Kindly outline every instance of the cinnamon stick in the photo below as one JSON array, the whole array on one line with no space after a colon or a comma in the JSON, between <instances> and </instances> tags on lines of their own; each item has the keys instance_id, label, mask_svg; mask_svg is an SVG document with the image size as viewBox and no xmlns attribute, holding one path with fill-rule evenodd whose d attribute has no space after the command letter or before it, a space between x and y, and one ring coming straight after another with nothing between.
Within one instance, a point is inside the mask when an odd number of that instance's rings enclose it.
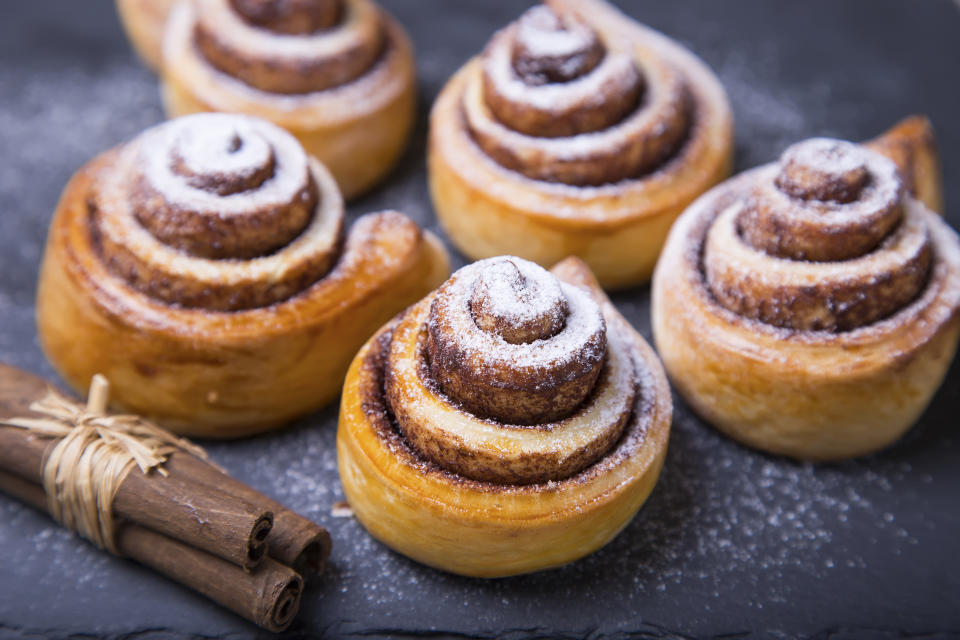
<instances>
[{"instance_id":1,"label":"cinnamon stick","mask_svg":"<svg viewBox=\"0 0 960 640\"><path fill-rule=\"evenodd\" d=\"M152 473L148 478L135 471L128 475L114 501L114 510L117 515L183 541L247 567L255 566L266 550L271 557L306 576L322 573L331 548L331 540L325 529L194 456L183 453L173 453L164 466L169 475L166 479ZM0 427L0 467L38 484L48 441L13 428ZM29 404L47 392L48 384L42 378L0 363L0 419L29 414ZM238 541L235 526L258 510L264 515L272 511L272 529L264 526L263 519L252 522L248 534ZM227 514L218 511L232 504ZM177 513L171 514L171 502ZM263 540L265 527L268 532Z\"/></svg>"},{"instance_id":2,"label":"cinnamon stick","mask_svg":"<svg viewBox=\"0 0 960 640\"><path fill-rule=\"evenodd\" d=\"M273 525L273 512L262 503L255 504L215 487L193 483L181 474L164 476L155 472L145 475L135 468L128 474L117 492L113 505L115 515L191 545L248 569L260 563L265 555L267 537ZM0 468L38 485L42 483L42 470L46 453L53 443L51 439L40 437L15 427L0 426ZM16 385L10 384L9 367L0 364L0 420L27 414L11 412L6 401L9 392L16 390Z\"/></svg>"},{"instance_id":3,"label":"cinnamon stick","mask_svg":"<svg viewBox=\"0 0 960 640\"><path fill-rule=\"evenodd\" d=\"M271 559L267 559L251 572L233 563L131 522L124 522L119 526L116 536L117 547L122 554L163 574L170 578L199 592L241 616L266 629L276 632L285 630L297 614L303 589L303 580L294 570ZM0 490L42 511L47 512L46 496L41 486L12 473L0 471Z\"/></svg>"},{"instance_id":4,"label":"cinnamon stick","mask_svg":"<svg viewBox=\"0 0 960 640\"><path fill-rule=\"evenodd\" d=\"M331 550L331 539L326 529L210 465L192 456L174 453L165 465L172 475L179 474L189 477L195 481L220 488L230 494L257 504L263 504L272 510L274 517L274 525L268 536L268 554L276 560L291 567L306 578L322 574Z\"/></svg>"}]
</instances>

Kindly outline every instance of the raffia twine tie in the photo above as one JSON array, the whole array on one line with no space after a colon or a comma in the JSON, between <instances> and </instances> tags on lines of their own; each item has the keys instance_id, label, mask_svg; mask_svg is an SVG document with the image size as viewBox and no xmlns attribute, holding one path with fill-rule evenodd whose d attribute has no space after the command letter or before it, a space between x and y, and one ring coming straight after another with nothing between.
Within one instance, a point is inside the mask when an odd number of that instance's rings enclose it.
<instances>
[{"instance_id":1,"label":"raffia twine tie","mask_svg":"<svg viewBox=\"0 0 960 640\"><path fill-rule=\"evenodd\" d=\"M136 415L106 415L110 385L104 376L97 374L92 379L86 405L74 402L51 388L44 397L32 403L29 409L42 417L20 417L2 421L4 425L25 429L39 436L55 439L56 443L44 460L42 477L50 514L58 522L104 549L118 555L112 504L117 491L129 472L136 466L145 475L155 470L163 476L168 474L162 467L171 453L181 450L205 460L208 456L202 448L159 427Z\"/></svg>"}]
</instances>

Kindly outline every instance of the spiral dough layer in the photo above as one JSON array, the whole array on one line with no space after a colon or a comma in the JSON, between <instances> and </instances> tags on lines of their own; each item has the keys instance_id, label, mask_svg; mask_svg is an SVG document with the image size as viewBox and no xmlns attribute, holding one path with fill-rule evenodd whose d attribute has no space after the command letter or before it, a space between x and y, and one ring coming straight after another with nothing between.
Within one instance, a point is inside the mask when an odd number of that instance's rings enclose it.
<instances>
[{"instance_id":1,"label":"spiral dough layer","mask_svg":"<svg viewBox=\"0 0 960 640\"><path fill-rule=\"evenodd\" d=\"M201 0L197 5L197 21L194 33L198 50L217 69L262 91L284 94L299 94L327 90L347 83L361 76L377 62L387 44L380 12L370 0L290 0L266 3L249 0Z\"/></svg>"},{"instance_id":2,"label":"spiral dough layer","mask_svg":"<svg viewBox=\"0 0 960 640\"><path fill-rule=\"evenodd\" d=\"M385 390L402 435L421 455L450 471L475 480L512 484L526 484L568 478L602 457L620 437L635 404L636 375L629 342L619 321L611 323L588 292L560 281L537 265L515 257L486 259L461 269L432 296L409 311L394 329L386 358Z\"/></svg>"},{"instance_id":3,"label":"spiral dough layer","mask_svg":"<svg viewBox=\"0 0 960 640\"><path fill-rule=\"evenodd\" d=\"M307 155L291 135L262 120L238 115L200 114L171 121L149 130L117 151L118 160L102 174L91 205L100 254L111 270L138 290L172 305L216 311L232 311L267 306L297 294L327 273L337 259L342 233L344 204L329 173Z\"/></svg>"},{"instance_id":4,"label":"spiral dough layer","mask_svg":"<svg viewBox=\"0 0 960 640\"><path fill-rule=\"evenodd\" d=\"M538 5L494 36L483 56L482 82L469 83L462 102L467 126L478 145L499 164L533 179L581 186L611 183L648 174L674 154L688 136L693 110L683 76L672 65L652 54L639 61L623 44L605 40L572 10Z\"/></svg>"},{"instance_id":5,"label":"spiral dough layer","mask_svg":"<svg viewBox=\"0 0 960 640\"><path fill-rule=\"evenodd\" d=\"M787 148L778 162L748 171L718 186L694 202L675 223L656 268L652 289L652 326L658 350L678 392L701 417L727 435L753 448L802 460L838 460L871 454L893 443L919 421L951 364L960 334L960 244L957 235L931 207L943 202L932 126L924 117L911 116L872 141L859 144L818 137Z\"/></svg>"},{"instance_id":6,"label":"spiral dough layer","mask_svg":"<svg viewBox=\"0 0 960 640\"><path fill-rule=\"evenodd\" d=\"M928 278L933 258L924 209L907 197L895 163L880 154L848 142L819 138L796 144L784 153L779 164L753 171L749 195L722 210L707 233L702 260L710 292L725 307L738 314L779 327L805 331L847 331L874 323L897 312L920 294Z\"/></svg>"},{"instance_id":7,"label":"spiral dough layer","mask_svg":"<svg viewBox=\"0 0 960 640\"><path fill-rule=\"evenodd\" d=\"M605 289L633 286L649 279L671 224L692 201L729 175L732 166L733 124L729 101L717 77L700 59L672 39L639 23L605 0L546 0L494 35L482 54L471 59L447 82L431 109L427 165L431 198L439 221L455 245L472 260L514 254L546 267L572 256L583 260Z\"/></svg>"}]
</instances>

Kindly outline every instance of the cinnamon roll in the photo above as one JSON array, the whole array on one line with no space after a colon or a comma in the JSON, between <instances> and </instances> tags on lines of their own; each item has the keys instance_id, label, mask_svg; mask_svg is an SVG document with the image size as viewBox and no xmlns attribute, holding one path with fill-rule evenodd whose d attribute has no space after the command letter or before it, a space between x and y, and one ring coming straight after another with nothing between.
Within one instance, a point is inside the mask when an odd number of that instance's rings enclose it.
<instances>
[{"instance_id":1,"label":"cinnamon roll","mask_svg":"<svg viewBox=\"0 0 960 640\"><path fill-rule=\"evenodd\" d=\"M653 324L657 347L674 384L690 405L718 429L749 446L801 459L830 460L864 455L891 444L916 422L939 386L955 354L960 324L960 243L956 233L926 205L942 203L932 131L927 120L915 116L870 143L861 145L818 137L787 148L779 161L741 174L704 195L681 216L670 235L655 274L653 284Z\"/></svg>"},{"instance_id":2,"label":"cinnamon roll","mask_svg":"<svg viewBox=\"0 0 960 640\"><path fill-rule=\"evenodd\" d=\"M415 68L412 46L402 26L370 0L188 0L176 5L168 21L164 39L163 94L166 111L172 117L203 111L217 111L253 114L289 130L307 150L329 168L345 196L350 199L374 185L394 166L409 137L415 113Z\"/></svg>"},{"instance_id":3,"label":"cinnamon roll","mask_svg":"<svg viewBox=\"0 0 960 640\"><path fill-rule=\"evenodd\" d=\"M428 163L431 196L440 222L459 249L475 260L509 252L547 266L570 254L585 259L604 287L623 287L648 280L669 228L684 207L731 172L733 142L732 115L726 95L714 74L694 55L670 39L629 19L603 0L547 0L495 35L481 56L470 61L445 85L431 112Z\"/></svg>"},{"instance_id":4,"label":"cinnamon roll","mask_svg":"<svg viewBox=\"0 0 960 640\"><path fill-rule=\"evenodd\" d=\"M329 171L307 154L292 135L261 119L241 115L199 114L167 122L92 160L69 182L54 215L40 277L36 312L41 343L51 363L73 387L83 390L95 372L108 376L117 405L194 436L235 437L281 424L334 400L355 350L386 320L436 286L449 273L446 253L436 238L396 211L366 215L345 232L343 200Z\"/></svg>"},{"instance_id":5,"label":"cinnamon roll","mask_svg":"<svg viewBox=\"0 0 960 640\"><path fill-rule=\"evenodd\" d=\"M574 257L562 262L549 271L518 257L497 257L463 267L437 290L384 326L357 354L344 385L337 442L340 473L346 496L358 518L375 538L413 559L441 569L470 576L493 577L529 572L567 563L594 551L612 539L636 513L655 485L666 453L672 410L671 397L661 365L653 351L608 301L586 265Z\"/></svg>"},{"instance_id":6,"label":"cinnamon roll","mask_svg":"<svg viewBox=\"0 0 960 640\"><path fill-rule=\"evenodd\" d=\"M116 6L121 23L135 51L147 66L154 71L159 71L162 63L162 43L165 24L168 16L176 0L116 0Z\"/></svg>"}]
</instances>

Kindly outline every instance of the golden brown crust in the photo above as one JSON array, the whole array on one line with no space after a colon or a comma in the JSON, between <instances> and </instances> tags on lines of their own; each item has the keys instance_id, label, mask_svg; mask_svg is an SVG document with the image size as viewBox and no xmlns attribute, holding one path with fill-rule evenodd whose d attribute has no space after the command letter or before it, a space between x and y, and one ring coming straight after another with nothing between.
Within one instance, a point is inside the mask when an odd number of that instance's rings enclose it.
<instances>
[{"instance_id":1,"label":"golden brown crust","mask_svg":"<svg viewBox=\"0 0 960 640\"><path fill-rule=\"evenodd\" d=\"M249 260L215 260L193 257L152 238L142 226L131 236L133 215L103 190L113 174L130 166L116 164L132 145L101 155L79 171L64 192L51 227L39 285L37 317L42 345L52 363L71 385L82 390L95 372L109 376L118 406L143 414L186 434L214 437L234 437L277 426L333 400L354 350L384 320L434 286L447 274L447 256L439 242L401 214L390 212L363 216L339 242L342 202L327 171L313 166L323 193L312 226L325 219L334 242L328 256L309 240L314 225L282 250ZM135 273L118 257L121 245L144 261L145 272ZM304 264L327 261L320 276L297 277L301 250ZM222 312L214 295L218 290L237 311ZM149 274L176 273L179 280L152 282ZM103 215L124 222L112 230L105 230ZM122 229L112 245L103 240Z\"/></svg>"},{"instance_id":2,"label":"golden brown crust","mask_svg":"<svg viewBox=\"0 0 960 640\"><path fill-rule=\"evenodd\" d=\"M938 151L932 124L926 116L914 115L904 119L882 135L865 143L867 147L886 155L896 163L907 188L912 194L932 211L940 213L944 211L942 176Z\"/></svg>"},{"instance_id":3,"label":"golden brown crust","mask_svg":"<svg viewBox=\"0 0 960 640\"><path fill-rule=\"evenodd\" d=\"M431 194L440 220L458 247L475 259L509 252L548 265L571 253L585 259L606 287L627 286L648 278L669 225L687 203L729 174L732 155L732 120L727 99L715 76L694 56L674 42L630 20L604 2L596 0L566 0L549 5L559 17L530 37L523 35L531 14L496 35L482 58L471 61L449 81L433 107L428 157ZM530 83L517 57L530 68L529 49L536 49L548 75L559 56L580 74L570 81ZM583 25L603 43L605 55L595 66L579 62L593 50L589 36L579 36Z\"/></svg>"},{"instance_id":4,"label":"golden brown crust","mask_svg":"<svg viewBox=\"0 0 960 640\"><path fill-rule=\"evenodd\" d=\"M550 447L537 448L533 443L554 441L554 449L566 449L572 433L579 433L583 426L566 433L562 424L531 430L486 423L514 445L480 463L456 459L452 434L471 441L481 423L467 424L463 420L474 420L455 408L445 410L448 438L434 430L433 448L411 439L400 412L415 410L412 402L398 402L390 392L390 376L405 375L388 363L397 342L408 344L403 325L411 316L429 318L429 298L373 336L355 358L344 389L338 438L338 457L346 495L357 515L372 534L394 548L422 562L456 573L490 577L533 571L569 562L602 546L626 524L652 489L665 454L671 413L670 396L663 373L651 350L614 310L583 263L569 259L552 271L566 283L590 287L591 296L601 305L610 330L623 340L610 348L633 369L627 414L614 441L602 441L603 453L595 463L575 468L550 482L530 483L471 478L485 466L543 473L543 465L556 465L562 461L545 457ZM462 474L456 464L468 465L470 476ZM520 457L510 454L517 446L525 451Z\"/></svg>"},{"instance_id":5,"label":"golden brown crust","mask_svg":"<svg viewBox=\"0 0 960 640\"><path fill-rule=\"evenodd\" d=\"M170 117L201 111L243 112L265 118L295 134L307 150L330 169L347 198L359 195L383 177L400 155L411 130L415 107L415 74L412 47L401 26L369 0L343 0L343 16L332 28L303 34L277 33L247 20L226 0L205 0L197 5L178 7L171 16L165 38L164 102Z\"/></svg>"},{"instance_id":6,"label":"golden brown crust","mask_svg":"<svg viewBox=\"0 0 960 640\"><path fill-rule=\"evenodd\" d=\"M672 380L688 402L711 423L738 440L765 450L804 459L836 459L866 454L890 444L915 422L942 380L955 351L960 322L960 245L954 232L910 195L901 202L903 216L885 240L866 254L839 261L819 263L770 256L754 250L730 228L738 209L749 205L749 196L757 181L767 179L777 169L761 167L737 177L705 195L681 217L671 234L653 281L654 336ZM736 277L716 273L718 261L744 271ZM872 224L868 211L853 210L852 217L864 214L863 224ZM768 295L765 304L741 303L745 298L758 301ZM912 154L891 154L898 163ZM927 139L918 136L914 143L924 147ZM885 149L882 138L869 146ZM838 206L859 206L856 201Z\"/></svg>"}]
</instances>

